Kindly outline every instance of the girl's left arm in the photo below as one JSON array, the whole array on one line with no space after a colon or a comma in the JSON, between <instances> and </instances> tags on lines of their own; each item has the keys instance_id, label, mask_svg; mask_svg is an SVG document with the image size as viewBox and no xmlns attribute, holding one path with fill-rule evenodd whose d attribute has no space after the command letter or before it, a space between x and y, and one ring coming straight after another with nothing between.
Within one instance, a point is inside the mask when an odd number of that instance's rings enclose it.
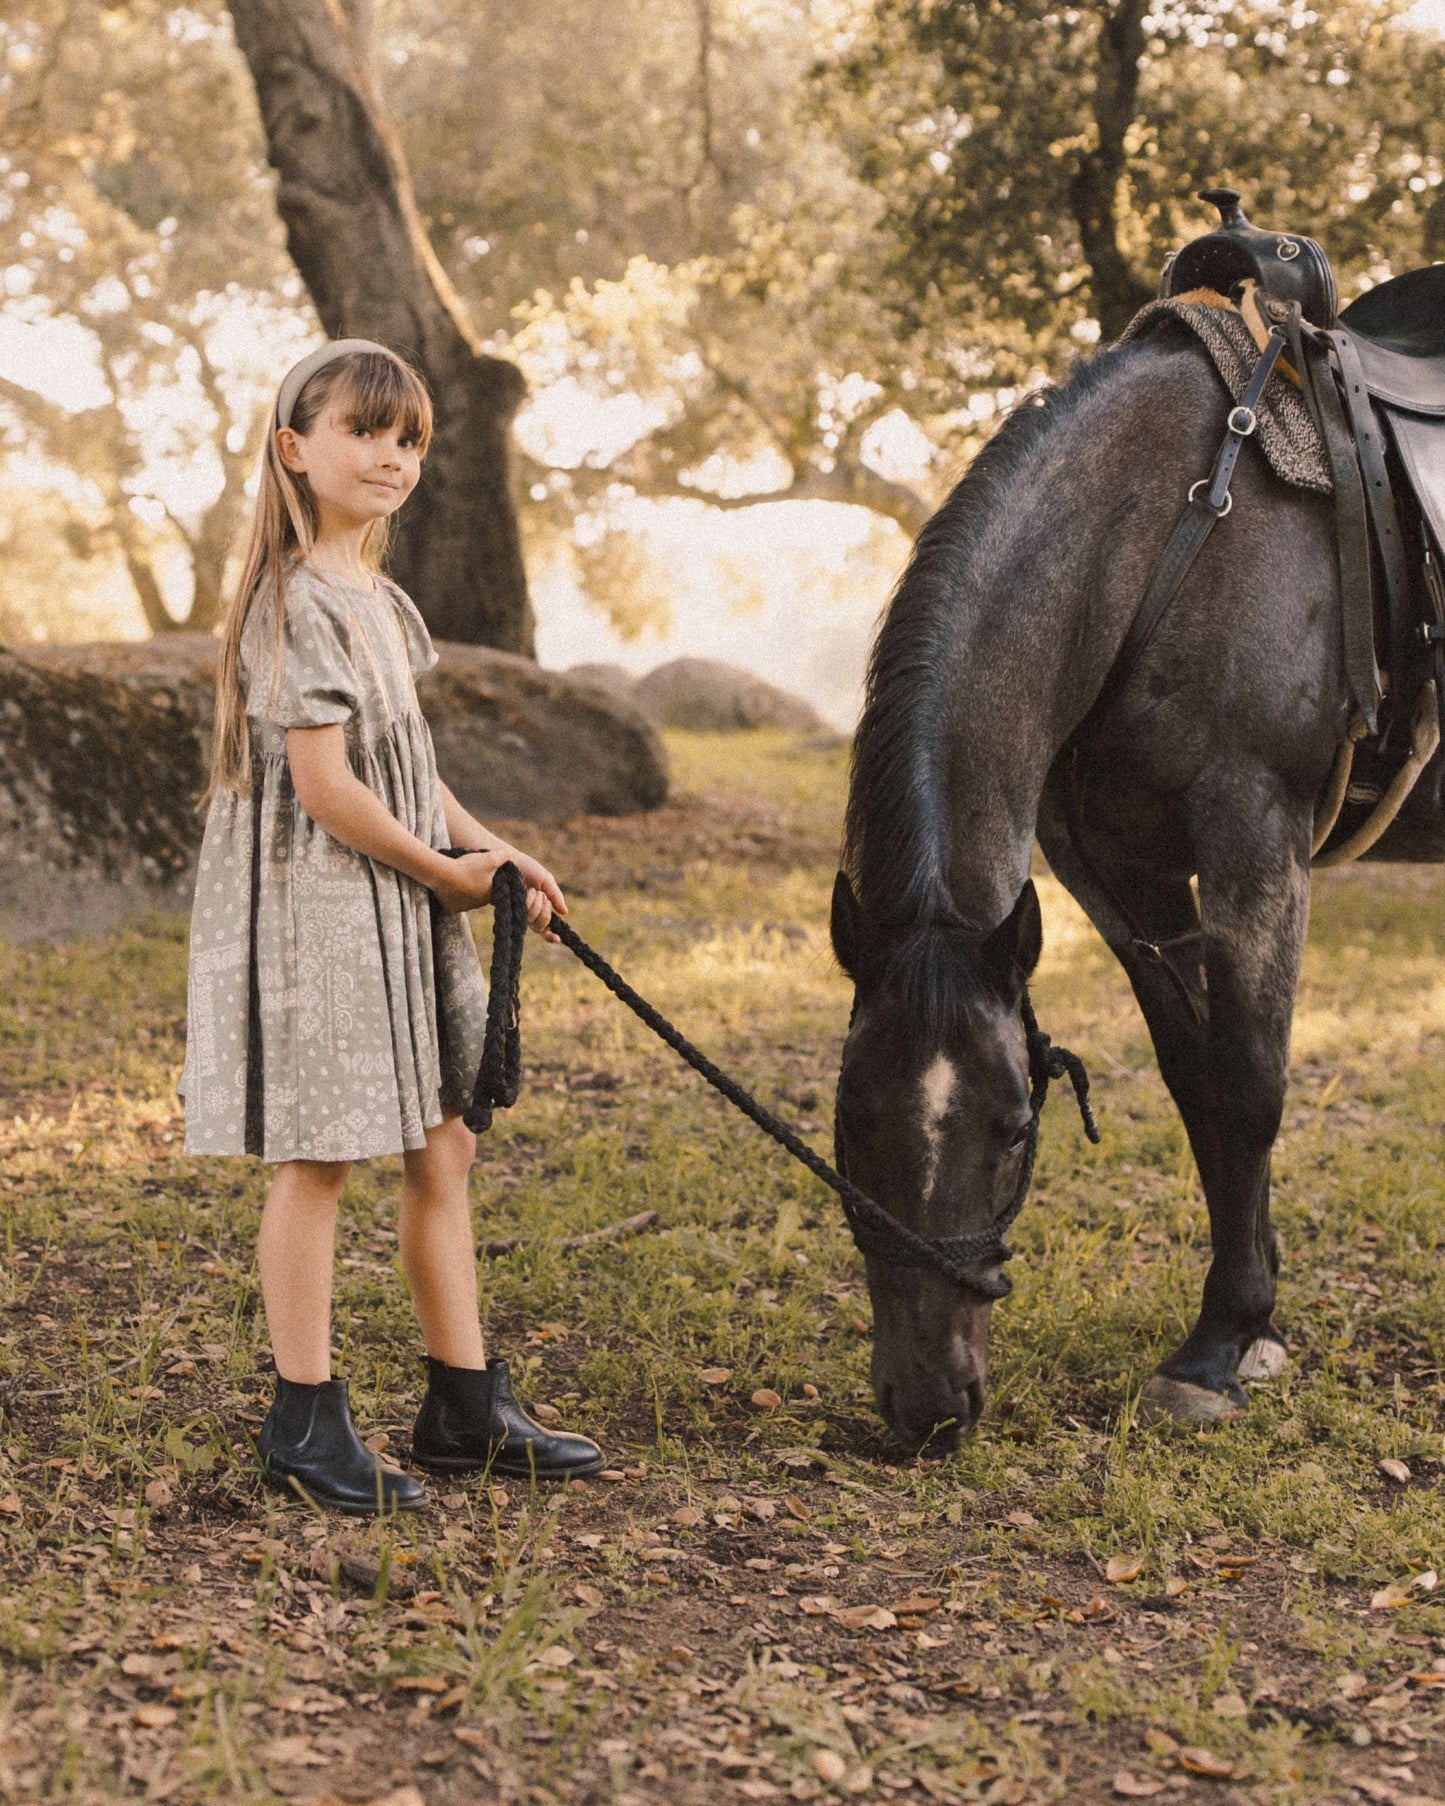
<instances>
[{"instance_id":1,"label":"girl's left arm","mask_svg":"<svg viewBox=\"0 0 1445 1806\"><path fill-rule=\"evenodd\" d=\"M528 912L532 925L544 931L553 910L564 916L568 913L565 899L555 878L547 868L484 826L461 805L447 785L439 780L447 831L452 845L474 851L504 851L520 871L528 887Z\"/></svg>"}]
</instances>

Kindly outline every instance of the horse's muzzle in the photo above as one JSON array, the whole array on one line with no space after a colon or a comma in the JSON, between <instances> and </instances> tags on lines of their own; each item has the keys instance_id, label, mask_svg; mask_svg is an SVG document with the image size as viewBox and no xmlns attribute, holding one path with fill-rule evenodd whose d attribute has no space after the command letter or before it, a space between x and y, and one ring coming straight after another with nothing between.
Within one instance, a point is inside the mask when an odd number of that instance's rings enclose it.
<instances>
[{"instance_id":1,"label":"horse's muzzle","mask_svg":"<svg viewBox=\"0 0 1445 1806\"><path fill-rule=\"evenodd\" d=\"M983 1410L985 1396L983 1362L967 1341L957 1337L939 1359L920 1360L916 1349L900 1350L895 1356L886 1343L874 1343L873 1382L877 1407L892 1431L910 1448L924 1454L943 1456L957 1448L960 1437L974 1427Z\"/></svg>"}]
</instances>

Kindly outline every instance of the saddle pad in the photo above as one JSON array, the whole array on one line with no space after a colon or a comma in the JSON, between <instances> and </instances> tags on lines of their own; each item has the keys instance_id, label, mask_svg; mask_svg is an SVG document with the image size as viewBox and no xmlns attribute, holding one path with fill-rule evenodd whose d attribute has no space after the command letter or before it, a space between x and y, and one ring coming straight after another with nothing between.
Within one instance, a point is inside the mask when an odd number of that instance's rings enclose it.
<instances>
[{"instance_id":1,"label":"saddle pad","mask_svg":"<svg viewBox=\"0 0 1445 1806\"><path fill-rule=\"evenodd\" d=\"M1149 303L1132 318L1119 343L1141 340L1157 330L1185 328L1203 344L1234 402L1240 402L1261 354L1247 323L1233 304L1221 296L1216 300L1166 299ZM1256 410L1258 421L1257 442L1273 473L1288 485L1328 496L1334 490L1323 443L1296 385L1276 369Z\"/></svg>"}]
</instances>

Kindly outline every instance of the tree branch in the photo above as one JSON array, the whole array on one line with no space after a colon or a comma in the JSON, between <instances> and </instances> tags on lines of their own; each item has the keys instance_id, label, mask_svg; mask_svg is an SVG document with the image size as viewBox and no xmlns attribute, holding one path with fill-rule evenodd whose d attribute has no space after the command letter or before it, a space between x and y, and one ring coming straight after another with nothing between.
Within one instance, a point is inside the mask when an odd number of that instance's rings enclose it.
<instances>
[{"instance_id":1,"label":"tree branch","mask_svg":"<svg viewBox=\"0 0 1445 1806\"><path fill-rule=\"evenodd\" d=\"M1125 140L1136 111L1148 0L1118 0L1102 14L1099 30L1093 109L1097 140L1094 150L1082 153L1068 188L1069 201L1090 271L1096 310L1105 342L1118 338L1134 314L1153 297L1153 289L1136 277L1119 243L1118 188L1126 166Z\"/></svg>"},{"instance_id":2,"label":"tree branch","mask_svg":"<svg viewBox=\"0 0 1445 1806\"><path fill-rule=\"evenodd\" d=\"M887 478L854 458L841 458L828 473L809 463L784 488L727 496L682 482L679 477L650 466L645 470L630 469L625 457L606 467L582 466L565 472L575 496L583 502L602 500L612 488L625 487L650 500L687 499L727 513L774 503L815 500L860 506L893 521L912 538L933 512L929 503L913 489ZM552 468L527 460L528 473L535 471L539 477L555 474Z\"/></svg>"}]
</instances>

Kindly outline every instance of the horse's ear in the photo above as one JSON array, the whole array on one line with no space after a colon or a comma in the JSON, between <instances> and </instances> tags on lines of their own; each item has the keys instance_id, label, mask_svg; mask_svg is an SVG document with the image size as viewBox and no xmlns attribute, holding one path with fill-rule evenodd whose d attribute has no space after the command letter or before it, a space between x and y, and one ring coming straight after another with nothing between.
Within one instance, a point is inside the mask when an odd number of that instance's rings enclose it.
<instances>
[{"instance_id":1,"label":"horse's ear","mask_svg":"<svg viewBox=\"0 0 1445 1806\"><path fill-rule=\"evenodd\" d=\"M860 912L850 880L845 872L839 871L836 876L832 894L830 924L831 939L836 958L846 974L855 980L859 966L860 934Z\"/></svg>"},{"instance_id":2,"label":"horse's ear","mask_svg":"<svg viewBox=\"0 0 1445 1806\"><path fill-rule=\"evenodd\" d=\"M1036 889L1031 877L1026 882L1009 916L986 937L983 948L986 965L1000 986L1011 999L1019 994L1036 966L1042 950L1042 921Z\"/></svg>"}]
</instances>

